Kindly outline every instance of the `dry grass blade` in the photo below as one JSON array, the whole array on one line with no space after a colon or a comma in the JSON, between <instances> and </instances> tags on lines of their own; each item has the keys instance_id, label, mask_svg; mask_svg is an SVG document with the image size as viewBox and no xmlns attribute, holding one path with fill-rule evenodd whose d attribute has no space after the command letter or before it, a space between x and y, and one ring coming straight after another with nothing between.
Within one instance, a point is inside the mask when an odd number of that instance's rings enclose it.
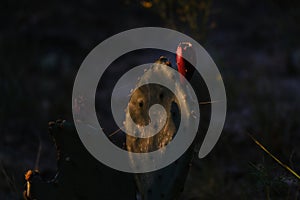
<instances>
[{"instance_id":1,"label":"dry grass blade","mask_svg":"<svg viewBox=\"0 0 300 200\"><path fill-rule=\"evenodd\" d=\"M279 164L285 169L295 176L299 181L300 179L300 178L299 174L298 174L287 165L282 162L270 152L256 139L250 134L248 132L249 137L265 152Z\"/></svg>"},{"instance_id":2,"label":"dry grass blade","mask_svg":"<svg viewBox=\"0 0 300 200\"><path fill-rule=\"evenodd\" d=\"M5 168L3 161L1 159L0 164L0 170L2 173L5 179L5 180L9 187L13 195L14 195L18 196L19 190L18 192L14 176L9 176L6 169Z\"/></svg>"},{"instance_id":3,"label":"dry grass blade","mask_svg":"<svg viewBox=\"0 0 300 200\"><path fill-rule=\"evenodd\" d=\"M199 102L200 105L206 105L216 103L224 101L222 100L217 100L213 101L209 101Z\"/></svg>"},{"instance_id":4,"label":"dry grass blade","mask_svg":"<svg viewBox=\"0 0 300 200\"><path fill-rule=\"evenodd\" d=\"M37 170L39 170L39 166L40 160L42 149L42 144L40 136L38 137L39 141L39 145L36 158L35 165L34 169Z\"/></svg>"},{"instance_id":5,"label":"dry grass blade","mask_svg":"<svg viewBox=\"0 0 300 200\"><path fill-rule=\"evenodd\" d=\"M124 127L123 125L122 127L118 129L110 134L109 135L108 137L111 137L117 133L123 129L121 128L125 128Z\"/></svg>"}]
</instances>

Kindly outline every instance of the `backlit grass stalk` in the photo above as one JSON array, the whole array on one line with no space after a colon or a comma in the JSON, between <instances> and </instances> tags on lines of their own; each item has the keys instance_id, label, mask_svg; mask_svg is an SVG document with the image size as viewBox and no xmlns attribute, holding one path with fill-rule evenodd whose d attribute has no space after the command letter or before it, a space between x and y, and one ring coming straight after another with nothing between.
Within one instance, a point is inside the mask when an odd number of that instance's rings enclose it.
<instances>
[{"instance_id":1,"label":"backlit grass stalk","mask_svg":"<svg viewBox=\"0 0 300 200\"><path fill-rule=\"evenodd\" d=\"M300 179L300 178L299 174L298 174L287 165L282 162L276 157L268 150L256 139L250 134L248 132L249 137L265 152L279 164L285 169L295 176L299 181Z\"/></svg>"}]
</instances>

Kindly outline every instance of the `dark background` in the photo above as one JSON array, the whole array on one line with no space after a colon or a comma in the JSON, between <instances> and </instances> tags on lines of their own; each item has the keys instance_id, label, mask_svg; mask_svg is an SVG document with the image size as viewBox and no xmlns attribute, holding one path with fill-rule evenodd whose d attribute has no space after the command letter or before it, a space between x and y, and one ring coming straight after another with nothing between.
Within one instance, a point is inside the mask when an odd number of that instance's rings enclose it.
<instances>
[{"instance_id":1,"label":"dark background","mask_svg":"<svg viewBox=\"0 0 300 200\"><path fill-rule=\"evenodd\" d=\"M13 0L0 2L0 136L0 199L20 199L25 182L24 173L29 169L38 168L46 179L55 175L56 166L55 149L47 132L47 122L60 118L72 120L71 102L72 88L77 71L86 55L97 45L108 37L128 29L146 26L158 26L176 29L198 40L206 49L214 60L222 74L227 93L228 107L226 124L220 139L213 151L205 159L195 160L186 184L183 199L193 198L212 199L300 199L299 182L292 174L281 167L258 147L245 133L251 133L283 162L290 166L295 172L300 172L300 106L299 102L300 98L300 9L298 1L277 1L265 0L259 1L241 0L233 1L189 0L184 2L172 0L139 1L135 0L99 1L94 0L80 1L38 1ZM134 63L137 58L133 57L128 62Z\"/></svg>"}]
</instances>

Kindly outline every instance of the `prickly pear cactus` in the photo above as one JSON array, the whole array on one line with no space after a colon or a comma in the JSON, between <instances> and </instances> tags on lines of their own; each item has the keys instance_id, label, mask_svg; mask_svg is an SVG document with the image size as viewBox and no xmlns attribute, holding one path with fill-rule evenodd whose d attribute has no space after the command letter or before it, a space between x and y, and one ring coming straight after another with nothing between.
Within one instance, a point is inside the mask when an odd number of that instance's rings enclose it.
<instances>
[{"instance_id":1,"label":"prickly pear cactus","mask_svg":"<svg viewBox=\"0 0 300 200\"><path fill-rule=\"evenodd\" d=\"M56 146L57 152L57 173L52 180L44 180L38 171L29 170L25 176L27 182L23 197L28 200L65 200L67 199L74 200L117 199L125 199L130 200L135 199L135 187L133 177L132 175L114 170L102 164L91 156L87 151L81 142L76 132L74 124L68 123L64 120L57 120L59 121L49 123L49 132Z\"/></svg>"},{"instance_id":2,"label":"prickly pear cactus","mask_svg":"<svg viewBox=\"0 0 300 200\"><path fill-rule=\"evenodd\" d=\"M127 150L136 153L145 153L154 151L160 149L168 144L174 137L178 128L180 121L181 112L184 114L192 110L186 105L182 105L186 110L180 110L178 100L174 94L164 86L153 84L147 84L149 85L144 85L135 90L131 97L126 114L125 126L126 132L136 131L141 135L145 135L143 126L148 125L150 120L148 112L150 107L155 104L159 104L164 107L167 115L166 121L161 120L164 125L157 124L155 127L163 127L157 134L151 137L143 138L134 137L130 135L126 135L126 142ZM173 200L178 198L183 190L184 185L189 169L190 163L192 159L194 150L192 145L177 161L166 167L157 171L146 173L136 174L135 178L138 191L138 196L143 200L153 200L162 199ZM168 72L163 70L156 71L156 64L154 64L143 76L140 80L146 79L154 73L162 73L167 79L169 76ZM170 66L170 62L168 62L166 58L162 57L155 63L162 64ZM135 165L134 160L132 160L132 165ZM162 114L158 113L158 117ZM131 124L133 120L135 124Z\"/></svg>"}]
</instances>

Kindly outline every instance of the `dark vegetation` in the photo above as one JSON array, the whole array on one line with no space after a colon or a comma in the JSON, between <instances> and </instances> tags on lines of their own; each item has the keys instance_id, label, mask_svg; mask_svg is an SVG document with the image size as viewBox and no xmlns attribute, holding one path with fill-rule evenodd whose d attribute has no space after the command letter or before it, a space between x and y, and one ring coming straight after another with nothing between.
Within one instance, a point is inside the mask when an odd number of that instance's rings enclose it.
<instances>
[{"instance_id":1,"label":"dark vegetation","mask_svg":"<svg viewBox=\"0 0 300 200\"><path fill-rule=\"evenodd\" d=\"M251 133L280 160L291 167L296 172L300 173L300 103L300 38L300 9L298 1L276 1L266 0L258 1L234 0L226 1L189 0L184 5L181 1L167 0L157 0L141 2L136 0L112 1L97 1L91 0L78 2L56 1L12 1L1 1L0 12L0 58L1 62L0 73L0 199L21 199L25 182L24 175L28 169L38 169L45 179L50 179L54 176L56 168L56 155L55 148L48 134L48 121L60 118L72 121L71 103L72 85L81 63L90 50L106 38L127 29L146 26L158 26L175 28L195 38L206 48L222 73L226 88L228 101L227 119L223 133L214 150L203 160L194 160L183 194L183 199L300 199L299 180L291 173L282 167L256 145L246 133ZM132 65L138 63L139 57L133 56L123 65ZM115 131L112 127L107 127L109 133ZM109 79L103 83L109 86Z\"/></svg>"}]
</instances>

